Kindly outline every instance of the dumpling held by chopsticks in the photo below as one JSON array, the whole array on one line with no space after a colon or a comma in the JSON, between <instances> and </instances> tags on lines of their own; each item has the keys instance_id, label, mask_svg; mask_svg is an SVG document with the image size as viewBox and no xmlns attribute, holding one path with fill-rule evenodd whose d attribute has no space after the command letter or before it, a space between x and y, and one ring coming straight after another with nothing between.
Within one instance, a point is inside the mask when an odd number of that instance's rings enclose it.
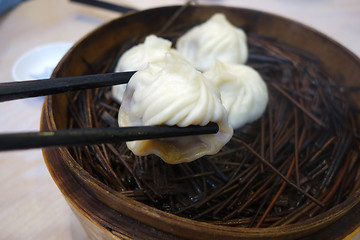
<instances>
[{"instance_id":1,"label":"dumpling held by chopsticks","mask_svg":"<svg viewBox=\"0 0 360 240\"><path fill-rule=\"evenodd\" d=\"M176 125L181 127L185 127L191 125L199 125L203 126L213 122L219 124L219 131L217 134L182 137L168 139L154 139L148 140L127 142L128 148L135 154L141 156L155 154L168 163L175 164L183 162L189 162L199 158L205 155L217 153L232 137L233 130L228 122L227 113L221 102L218 90L211 82L205 79L202 73L198 71L191 65L176 56L177 54L167 53L165 59L166 60L149 63L147 67L135 73L129 82L125 91L122 104L120 108L118 121L121 127L130 126L153 125Z\"/></svg>"}]
</instances>

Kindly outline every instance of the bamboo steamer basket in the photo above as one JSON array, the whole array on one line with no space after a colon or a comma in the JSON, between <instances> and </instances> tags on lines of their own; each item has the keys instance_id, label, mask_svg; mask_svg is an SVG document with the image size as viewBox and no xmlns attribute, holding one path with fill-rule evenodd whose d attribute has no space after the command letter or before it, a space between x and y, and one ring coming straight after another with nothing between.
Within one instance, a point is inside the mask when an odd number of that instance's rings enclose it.
<instances>
[{"instance_id":1,"label":"bamboo steamer basket","mask_svg":"<svg viewBox=\"0 0 360 240\"><path fill-rule=\"evenodd\" d=\"M359 213L360 191L356 191L344 201L327 211L307 220L297 223L284 226L265 228L252 228L219 226L180 217L158 210L124 196L97 180L79 166L66 147L44 149L43 153L48 169L57 185L65 197L70 206L91 239L248 239L319 239L325 237L331 238L341 229L344 234L353 231L357 226ZM206 20L215 13L220 12L225 13L228 19L234 24L243 27L246 32L274 38L284 43L312 53L320 58L329 74L344 76L343 86L360 86L360 62L358 58L342 46L320 33L308 27L281 17L262 12L247 9L213 6L188 6L172 24L169 28L175 28L179 26L189 28L198 23ZM130 13L107 23L98 28L77 42L74 46L64 57L54 71L53 77L73 76L91 73L91 67L110 57L114 58L113 52L119 48L129 37L140 36L144 37L161 29L180 7L172 6ZM46 97L41 118L41 130L53 130L67 128L68 113L66 108L73 93L67 93ZM351 101L360 102L360 97L354 94L349 96Z\"/></svg>"}]
</instances>

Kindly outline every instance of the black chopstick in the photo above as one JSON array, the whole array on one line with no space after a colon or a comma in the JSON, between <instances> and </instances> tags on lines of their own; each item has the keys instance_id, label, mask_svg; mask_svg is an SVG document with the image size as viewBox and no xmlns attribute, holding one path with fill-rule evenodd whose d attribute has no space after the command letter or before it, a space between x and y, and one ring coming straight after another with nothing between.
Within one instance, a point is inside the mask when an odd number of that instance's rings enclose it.
<instances>
[{"instance_id":1,"label":"black chopstick","mask_svg":"<svg viewBox=\"0 0 360 240\"><path fill-rule=\"evenodd\" d=\"M119 5L113 4L108 2L97 0L70 0L71 2L75 2L84 4L97 7L118 12L123 13L134 11L136 11L136 9Z\"/></svg>"},{"instance_id":2,"label":"black chopstick","mask_svg":"<svg viewBox=\"0 0 360 240\"><path fill-rule=\"evenodd\" d=\"M95 88L127 83L131 77L135 72L131 71L132 72L125 72L109 73L68 77L54 78L48 79L36 80L13 82L0 83L0 102L31 97L35 97L60 93L76 90Z\"/></svg>"},{"instance_id":3,"label":"black chopstick","mask_svg":"<svg viewBox=\"0 0 360 240\"><path fill-rule=\"evenodd\" d=\"M195 126L182 127L162 125L158 126L120 127L122 128L100 128L78 129L68 129L53 131L14 133L0 134L0 151L17 150L62 146L88 145L92 144L111 143L138 140L162 138L188 136L193 135L212 134L217 133L219 129L218 125L214 123L211 123L205 126Z\"/></svg>"}]
</instances>

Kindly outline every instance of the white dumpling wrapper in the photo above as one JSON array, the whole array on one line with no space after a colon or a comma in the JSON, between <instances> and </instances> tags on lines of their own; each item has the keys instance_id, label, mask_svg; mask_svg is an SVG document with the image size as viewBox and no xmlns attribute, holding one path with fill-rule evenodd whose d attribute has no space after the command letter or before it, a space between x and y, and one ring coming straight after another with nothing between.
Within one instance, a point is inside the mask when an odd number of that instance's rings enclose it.
<instances>
[{"instance_id":1,"label":"white dumpling wrapper","mask_svg":"<svg viewBox=\"0 0 360 240\"><path fill-rule=\"evenodd\" d=\"M261 117L265 110L269 100L268 92L266 84L258 72L249 66L237 64L228 64L217 62L215 66L209 71L204 73L204 75L208 80L212 82L219 88L223 104L228 112L228 117L230 125L235 129L241 127L247 123L251 123Z\"/></svg>"},{"instance_id":2,"label":"white dumpling wrapper","mask_svg":"<svg viewBox=\"0 0 360 240\"><path fill-rule=\"evenodd\" d=\"M241 29L236 27L230 23L222 13L218 13L213 15L210 19L203 23L194 27L179 38L176 44L176 49L200 71L206 71L213 67L217 60L227 63L232 63L243 64L247 61L248 55L247 38L245 32Z\"/></svg>"},{"instance_id":3,"label":"white dumpling wrapper","mask_svg":"<svg viewBox=\"0 0 360 240\"><path fill-rule=\"evenodd\" d=\"M160 61L164 60L166 53L170 52L174 55L177 55L178 58L183 58L176 50L171 48L172 42L166 39L154 35L150 35L146 37L144 42L134 46L129 49L123 53L118 62L115 68L115 72L136 71L145 68L149 62L153 62ZM112 96L119 102L121 102L126 86L126 84L119 85L112 86Z\"/></svg>"},{"instance_id":4,"label":"white dumpling wrapper","mask_svg":"<svg viewBox=\"0 0 360 240\"><path fill-rule=\"evenodd\" d=\"M216 154L232 137L233 131L227 120L227 113L221 102L218 90L213 84L205 79L202 73L198 71L190 64L176 59L171 54L167 54L166 61L151 63L144 69L139 71L132 76L127 86L119 112L118 122L120 127L130 126L153 125L176 125L181 127L185 127L191 125L199 125L204 126L211 122L218 123L220 131L216 134L202 135L172 138L156 139L127 142L127 146L135 155L142 156L151 154L155 154L167 163L174 164L192 161L206 155Z\"/></svg>"}]
</instances>

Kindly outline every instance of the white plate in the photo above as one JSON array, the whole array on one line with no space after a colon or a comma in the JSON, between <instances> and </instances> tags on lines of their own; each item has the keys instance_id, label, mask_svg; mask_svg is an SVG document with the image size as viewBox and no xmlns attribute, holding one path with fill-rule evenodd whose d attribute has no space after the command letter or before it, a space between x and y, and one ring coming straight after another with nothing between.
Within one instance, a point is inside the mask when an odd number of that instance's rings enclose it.
<instances>
[{"instance_id":1,"label":"white plate","mask_svg":"<svg viewBox=\"0 0 360 240\"><path fill-rule=\"evenodd\" d=\"M12 75L14 80L19 81L30 80L45 79L50 77L54 69L58 63L68 50L72 47L73 43L67 42L56 42L40 46L28 51L17 59L13 66L12 71Z\"/></svg>"}]
</instances>

